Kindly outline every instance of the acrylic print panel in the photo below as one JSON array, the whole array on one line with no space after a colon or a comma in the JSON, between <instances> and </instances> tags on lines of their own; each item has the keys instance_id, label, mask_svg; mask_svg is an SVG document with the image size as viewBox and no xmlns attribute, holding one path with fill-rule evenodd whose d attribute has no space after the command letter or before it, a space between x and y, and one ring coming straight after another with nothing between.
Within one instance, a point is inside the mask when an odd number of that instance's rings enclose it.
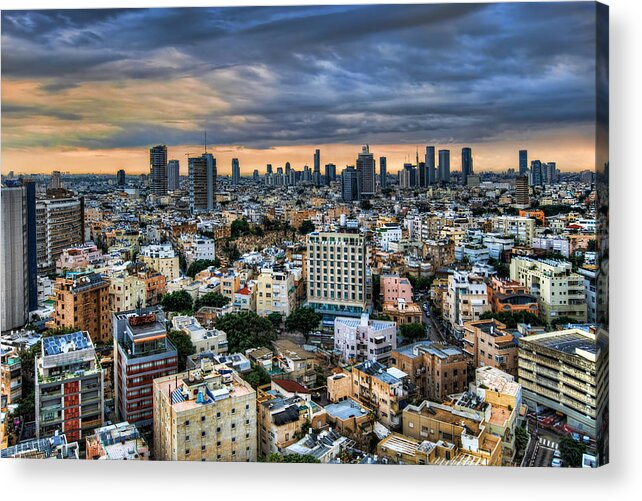
<instances>
[{"instance_id":1,"label":"acrylic print panel","mask_svg":"<svg viewBox=\"0 0 642 501\"><path fill-rule=\"evenodd\" d=\"M592 2L86 10L8 10L2 12L2 458L30 458L558 467L594 467L608 463L608 7Z\"/></svg>"}]
</instances>

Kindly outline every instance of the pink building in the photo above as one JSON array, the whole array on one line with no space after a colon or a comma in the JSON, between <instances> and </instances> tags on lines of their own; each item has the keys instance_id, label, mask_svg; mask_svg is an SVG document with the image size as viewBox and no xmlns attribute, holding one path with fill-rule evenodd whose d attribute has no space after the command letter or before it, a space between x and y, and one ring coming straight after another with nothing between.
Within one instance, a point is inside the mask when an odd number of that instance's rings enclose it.
<instances>
[{"instance_id":1,"label":"pink building","mask_svg":"<svg viewBox=\"0 0 642 501\"><path fill-rule=\"evenodd\" d=\"M89 242L80 246L65 249L57 260L56 263L56 272L60 273L64 271L72 271L86 268L90 265L100 261L102 257L102 253L93 242Z\"/></svg>"},{"instance_id":2,"label":"pink building","mask_svg":"<svg viewBox=\"0 0 642 501\"><path fill-rule=\"evenodd\" d=\"M396 302L400 299L404 299L406 303L413 303L413 293L412 286L407 278L396 275L386 275L381 278L380 290L383 296L383 302Z\"/></svg>"}]
</instances>

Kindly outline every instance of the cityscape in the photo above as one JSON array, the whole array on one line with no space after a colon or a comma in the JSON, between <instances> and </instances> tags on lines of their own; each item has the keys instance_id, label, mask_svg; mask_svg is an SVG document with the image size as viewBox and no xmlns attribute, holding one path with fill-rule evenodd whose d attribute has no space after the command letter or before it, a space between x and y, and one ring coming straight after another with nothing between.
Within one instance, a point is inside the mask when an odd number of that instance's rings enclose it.
<instances>
[{"instance_id":1,"label":"cityscape","mask_svg":"<svg viewBox=\"0 0 642 501\"><path fill-rule=\"evenodd\" d=\"M588 2L565 4L491 4L127 10L3 11L3 136L1 206L2 285L0 451L1 458L593 468L609 463L608 260L608 119L600 114L599 64L590 48L600 47L600 5ZM540 74L514 74L510 53L503 61L477 59L482 69L442 67L450 57L466 54L495 43L491 28L504 27L517 52ZM526 41L515 25L529 34L553 13L574 29L557 40ZM189 38L179 29L158 53L151 53L159 25L189 21L197 27ZM417 58L440 51L426 69L410 70L394 48L401 46ZM374 56L383 74L399 72L395 84L366 83ZM58 46L54 64L33 68L54 36ZM110 40L117 23L145 29L125 40ZM370 15L372 32L342 33L364 15ZM235 34L248 35L227 53L220 44ZM329 36L327 50L310 41L316 36ZM133 55L119 56L120 43L130 43ZM532 99L540 107L529 115L521 109ZM452 81L463 78L467 72L471 93ZM87 110L88 91L96 92L95 109ZM87 62L102 47L107 47L102 60ZM221 33L200 32L211 23Z\"/></svg>"}]
</instances>

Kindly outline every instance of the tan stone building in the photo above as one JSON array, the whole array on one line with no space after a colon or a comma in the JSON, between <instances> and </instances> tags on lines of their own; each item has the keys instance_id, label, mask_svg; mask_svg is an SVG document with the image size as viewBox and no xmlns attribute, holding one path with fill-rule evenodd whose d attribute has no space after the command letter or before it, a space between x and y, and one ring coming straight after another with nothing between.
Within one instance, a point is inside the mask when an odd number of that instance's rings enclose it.
<instances>
[{"instance_id":1,"label":"tan stone building","mask_svg":"<svg viewBox=\"0 0 642 501\"><path fill-rule=\"evenodd\" d=\"M517 341L512 334L506 330L506 325L494 319L471 321L464 324L464 351L472 357L475 367L484 366L491 366L502 370L512 375L517 375L517 366L518 348Z\"/></svg>"},{"instance_id":2,"label":"tan stone building","mask_svg":"<svg viewBox=\"0 0 642 501\"><path fill-rule=\"evenodd\" d=\"M214 366L205 362L200 369L160 378L154 380L154 449L155 459L162 460L252 462L257 460L257 415L255 390L227 366Z\"/></svg>"}]
</instances>

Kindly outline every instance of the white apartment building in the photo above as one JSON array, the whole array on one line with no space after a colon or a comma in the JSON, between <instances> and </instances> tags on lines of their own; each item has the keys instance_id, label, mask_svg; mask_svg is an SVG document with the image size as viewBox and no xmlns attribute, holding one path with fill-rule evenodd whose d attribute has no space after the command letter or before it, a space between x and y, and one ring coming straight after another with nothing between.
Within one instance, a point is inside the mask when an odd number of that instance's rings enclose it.
<instances>
[{"instance_id":1,"label":"white apartment building","mask_svg":"<svg viewBox=\"0 0 642 501\"><path fill-rule=\"evenodd\" d=\"M196 349L196 353L211 352L217 354L224 354L228 352L228 347L227 334L223 331L215 329L206 329L192 316L175 316L172 320L172 326L174 330L180 330L189 336L192 343Z\"/></svg>"},{"instance_id":2,"label":"white apartment building","mask_svg":"<svg viewBox=\"0 0 642 501\"><path fill-rule=\"evenodd\" d=\"M443 311L443 316L455 335L463 335L463 323L470 321L479 320L481 315L486 312L491 310L488 298L488 293L486 284L481 276L472 273L456 271L448 277L448 289L444 292Z\"/></svg>"},{"instance_id":3,"label":"white apartment building","mask_svg":"<svg viewBox=\"0 0 642 501\"><path fill-rule=\"evenodd\" d=\"M390 250L390 243L393 242L397 243L401 240L402 236L402 231L400 226L396 224L387 223L381 227L377 229L377 234L379 241L379 246L382 250L386 252Z\"/></svg>"},{"instance_id":4,"label":"white apartment building","mask_svg":"<svg viewBox=\"0 0 642 501\"><path fill-rule=\"evenodd\" d=\"M141 247L140 252L140 260L159 272L166 277L167 281L174 280L180 276L179 259L170 243L165 244L154 244Z\"/></svg>"},{"instance_id":5,"label":"white apartment building","mask_svg":"<svg viewBox=\"0 0 642 501\"><path fill-rule=\"evenodd\" d=\"M396 348L396 334L397 330L395 322L374 320L370 320L368 314L362 314L360 319L345 317L336 317L334 324L334 350L341 354L342 361L361 362L367 360L377 361L386 364L390 357L391 352Z\"/></svg>"},{"instance_id":6,"label":"white apartment building","mask_svg":"<svg viewBox=\"0 0 642 501\"><path fill-rule=\"evenodd\" d=\"M568 316L579 322L587 322L587 307L583 276L573 272L571 263L565 261L549 260L537 260L527 257L516 257L511 261L510 270L510 278L531 289L532 294L537 295L540 314L549 323L557 317Z\"/></svg>"},{"instance_id":7,"label":"white apartment building","mask_svg":"<svg viewBox=\"0 0 642 501\"><path fill-rule=\"evenodd\" d=\"M530 218L518 216L498 216L492 219L493 231L505 235L514 235L517 242L531 246L535 236L536 220Z\"/></svg>"},{"instance_id":8,"label":"white apartment building","mask_svg":"<svg viewBox=\"0 0 642 501\"><path fill-rule=\"evenodd\" d=\"M180 238L181 244L183 247L187 266L189 267L196 260L215 260L215 241L211 239L197 235L183 234Z\"/></svg>"}]
</instances>

